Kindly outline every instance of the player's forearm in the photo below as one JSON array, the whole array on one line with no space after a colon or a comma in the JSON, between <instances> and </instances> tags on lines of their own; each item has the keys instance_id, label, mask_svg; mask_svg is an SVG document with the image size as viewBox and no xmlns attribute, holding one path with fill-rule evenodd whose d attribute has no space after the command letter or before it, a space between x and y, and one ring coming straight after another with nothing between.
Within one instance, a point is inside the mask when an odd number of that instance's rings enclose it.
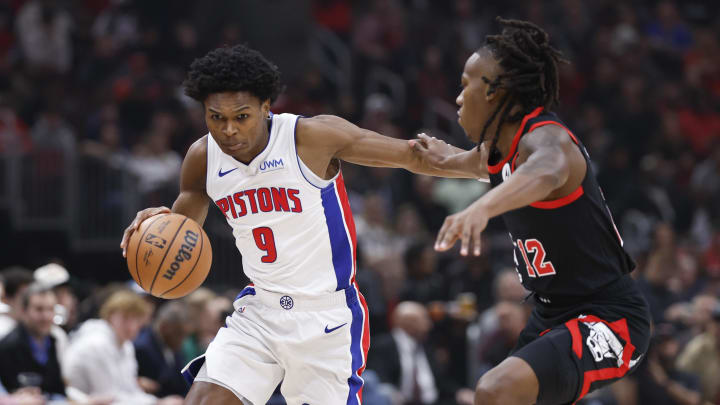
<instances>
[{"instance_id":1,"label":"player's forearm","mask_svg":"<svg viewBox=\"0 0 720 405\"><path fill-rule=\"evenodd\" d=\"M468 151L451 146L451 151L455 153L444 157L444 158L432 163L412 152L409 158L410 163L406 169L415 173L439 177L458 178L487 179L487 169L480 159L479 153L475 151Z\"/></svg>"},{"instance_id":2,"label":"player's forearm","mask_svg":"<svg viewBox=\"0 0 720 405\"><path fill-rule=\"evenodd\" d=\"M490 217L494 217L515 209L523 207L544 199L567 181L569 170L566 160L563 155L550 152L533 154L527 161L504 182L490 191L477 202L485 206Z\"/></svg>"},{"instance_id":3,"label":"player's forearm","mask_svg":"<svg viewBox=\"0 0 720 405\"><path fill-rule=\"evenodd\" d=\"M202 226L206 218L208 212L209 202L207 197L204 193L196 192L188 192L182 191L173 204L171 211L180 214L192 219Z\"/></svg>"}]
</instances>

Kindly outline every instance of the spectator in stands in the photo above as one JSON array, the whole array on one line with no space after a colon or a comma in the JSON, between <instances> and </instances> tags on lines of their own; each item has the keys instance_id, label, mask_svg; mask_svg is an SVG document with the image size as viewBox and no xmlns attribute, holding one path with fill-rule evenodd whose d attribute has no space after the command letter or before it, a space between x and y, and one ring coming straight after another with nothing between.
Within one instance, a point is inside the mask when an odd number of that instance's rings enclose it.
<instances>
[{"instance_id":1,"label":"spectator in stands","mask_svg":"<svg viewBox=\"0 0 720 405\"><path fill-rule=\"evenodd\" d=\"M107 165L113 168L123 168L128 158L128 154L122 144L121 134L119 126L115 123L103 123L99 130L99 138L97 141L93 140L86 140L82 145L82 150L87 156L91 156L99 160L105 161Z\"/></svg>"},{"instance_id":2,"label":"spectator in stands","mask_svg":"<svg viewBox=\"0 0 720 405\"><path fill-rule=\"evenodd\" d=\"M651 44L661 50L672 52L679 52L687 50L693 43L692 35L689 29L683 22L674 2L669 0L660 1L656 8L656 17L646 28Z\"/></svg>"},{"instance_id":3,"label":"spectator in stands","mask_svg":"<svg viewBox=\"0 0 720 405\"><path fill-rule=\"evenodd\" d=\"M498 322L498 328L487 334L478 342L479 346L477 356L477 369L474 374L480 377L486 372L499 364L507 357L516 345L521 332L524 327L528 317L529 313L528 309L520 302L502 301L495 305L494 309Z\"/></svg>"},{"instance_id":4,"label":"spectator in stands","mask_svg":"<svg viewBox=\"0 0 720 405\"><path fill-rule=\"evenodd\" d=\"M158 396L176 395L185 396L189 389L180 372L189 359L185 359L180 350L184 339L187 337L189 328L189 318L186 305L181 301L167 301L157 312L152 325L143 329L134 341L135 352L138 364L138 375L150 379L152 388L149 392Z\"/></svg>"},{"instance_id":5,"label":"spectator in stands","mask_svg":"<svg viewBox=\"0 0 720 405\"><path fill-rule=\"evenodd\" d=\"M7 95L0 94L0 154L9 154L28 153L32 148L32 141L29 135L27 126L17 114L11 105Z\"/></svg>"},{"instance_id":6,"label":"spectator in stands","mask_svg":"<svg viewBox=\"0 0 720 405\"><path fill-rule=\"evenodd\" d=\"M397 0L374 0L370 2L371 9L356 18L353 28L353 45L361 58L360 62L361 68L371 63L383 64L388 66L400 64L402 56L401 50L405 44L407 35L406 28L405 11Z\"/></svg>"},{"instance_id":7,"label":"spectator in stands","mask_svg":"<svg viewBox=\"0 0 720 405\"><path fill-rule=\"evenodd\" d=\"M78 299L73 289L70 284L70 276L68 271L61 265L57 263L49 263L34 270L34 280L53 289L57 299L56 313L59 318L57 323L66 331L70 331L76 326L78 319ZM64 339L67 340L67 335Z\"/></svg>"},{"instance_id":8,"label":"spectator in stands","mask_svg":"<svg viewBox=\"0 0 720 405\"><path fill-rule=\"evenodd\" d=\"M487 256L466 256L455 260L445 267L443 273L449 284L449 292L448 296L452 299L457 298L459 294L468 292L475 296L475 305L473 319L477 316L477 312L485 311L495 303L493 295L493 282L496 277L492 270ZM485 249L490 244L483 243Z\"/></svg>"},{"instance_id":9,"label":"spectator in stands","mask_svg":"<svg viewBox=\"0 0 720 405\"><path fill-rule=\"evenodd\" d=\"M390 384L396 388L402 399L402 404L434 404L446 393L442 391L443 383L439 376L434 375L433 359L431 353L425 345L427 336L432 326L432 322L427 311L424 306L416 302L404 301L397 305L392 316L392 333L378 337L373 344L373 350L369 353L368 367L376 372L382 382Z\"/></svg>"},{"instance_id":10,"label":"spectator in stands","mask_svg":"<svg viewBox=\"0 0 720 405\"><path fill-rule=\"evenodd\" d=\"M671 226L666 223L660 223L655 230L655 239L653 251L650 254L645 267L644 272L638 281L638 287L648 302L654 323L659 323L665 321L666 310L678 302L678 298L668 287L667 282L677 265L677 260L675 240L675 235Z\"/></svg>"},{"instance_id":11,"label":"spectator in stands","mask_svg":"<svg viewBox=\"0 0 720 405\"><path fill-rule=\"evenodd\" d=\"M33 273L26 269L19 267L13 267L3 270L2 274L4 287L4 294L0 299L8 307L9 312L0 314L0 340L15 328L22 314L21 296L23 291L33 282Z\"/></svg>"},{"instance_id":12,"label":"spectator in stands","mask_svg":"<svg viewBox=\"0 0 720 405\"><path fill-rule=\"evenodd\" d=\"M166 193L176 192L178 185L177 175L182 161L178 153L170 149L170 134L160 131L147 135L142 143L136 147L127 163L127 169L139 179L139 190L148 204L154 201L160 203L167 200Z\"/></svg>"},{"instance_id":13,"label":"spectator in stands","mask_svg":"<svg viewBox=\"0 0 720 405\"><path fill-rule=\"evenodd\" d=\"M701 403L701 394L700 383L696 375L678 370L675 366L675 362L680 349L680 345L676 337L677 331L672 324L656 324L654 335L645 361L639 366L636 375L639 404L668 405L696 405Z\"/></svg>"},{"instance_id":14,"label":"spectator in stands","mask_svg":"<svg viewBox=\"0 0 720 405\"><path fill-rule=\"evenodd\" d=\"M445 278L438 272L437 263L437 254L434 250L432 244L428 241L422 241L411 245L405 252L404 259L407 275L400 297L401 300L416 301L425 304L435 301L446 301L448 298L448 289Z\"/></svg>"},{"instance_id":15,"label":"spectator in stands","mask_svg":"<svg viewBox=\"0 0 720 405\"><path fill-rule=\"evenodd\" d=\"M64 118L56 105L49 104L45 110L41 113L39 118L32 127L30 133L34 144L43 149L48 149L57 151L61 151L67 155L73 155L76 151L76 138L73 130Z\"/></svg>"},{"instance_id":16,"label":"spectator in stands","mask_svg":"<svg viewBox=\"0 0 720 405\"><path fill-rule=\"evenodd\" d=\"M433 194L436 182L436 178L430 176L416 175L412 179L412 201L424 222L426 228L434 234L438 232L443 223L444 219L449 213L446 207L436 202Z\"/></svg>"},{"instance_id":17,"label":"spectator in stands","mask_svg":"<svg viewBox=\"0 0 720 405\"><path fill-rule=\"evenodd\" d=\"M99 394L111 396L118 402L137 404L176 405L182 404L182 398L173 396L160 399L143 391L138 382L138 365L132 343L150 314L151 308L143 298L131 291L119 290L111 295L100 309L101 319L93 319L86 321L74 335L65 358L64 375L69 385L89 394Z\"/></svg>"},{"instance_id":18,"label":"spectator in stands","mask_svg":"<svg viewBox=\"0 0 720 405\"><path fill-rule=\"evenodd\" d=\"M696 336L687 344L678 357L676 364L678 369L688 373L692 373L700 377L700 381L702 389L703 399L715 403L720 402L720 303L716 297L707 297L714 299L715 306L711 312L711 316L706 325L706 330Z\"/></svg>"},{"instance_id":19,"label":"spectator in stands","mask_svg":"<svg viewBox=\"0 0 720 405\"><path fill-rule=\"evenodd\" d=\"M55 313L54 308L57 302L55 295L49 287L39 284L32 284L21 293L22 320L7 336L0 341L0 379L7 389L12 391L25 386L32 386L39 387L45 394L65 396L65 385L62 378L61 371L54 340L50 333Z\"/></svg>"},{"instance_id":20,"label":"spectator in stands","mask_svg":"<svg viewBox=\"0 0 720 405\"><path fill-rule=\"evenodd\" d=\"M16 27L21 48L27 66L37 73L65 73L70 69L73 55L72 48L72 37L73 23L70 14L62 9L59 1L51 0L32 0L25 3L18 13Z\"/></svg>"},{"instance_id":21,"label":"spectator in stands","mask_svg":"<svg viewBox=\"0 0 720 405\"><path fill-rule=\"evenodd\" d=\"M512 268L505 268L496 275L493 282L493 296L496 304L502 302L507 301L516 303L520 303L528 294L520 282L517 271ZM483 333L487 333L496 329L499 323L496 309L494 306L481 313L478 322Z\"/></svg>"},{"instance_id":22,"label":"spectator in stands","mask_svg":"<svg viewBox=\"0 0 720 405\"><path fill-rule=\"evenodd\" d=\"M467 384L471 386L475 385L479 379L488 369L488 365L493 362L492 353L488 353L488 348L493 345L488 344L491 340L495 340L507 334L502 333L500 316L504 311L506 315L505 325L513 325L511 307L506 305L502 312L500 303L521 304L528 293L520 283L516 269L506 268L496 274L492 284L493 291L494 305L483 311L474 323L470 324L466 332L467 336Z\"/></svg>"},{"instance_id":23,"label":"spectator in stands","mask_svg":"<svg viewBox=\"0 0 720 405\"><path fill-rule=\"evenodd\" d=\"M201 287L194 291L186 298L189 320L188 325L190 329L189 334L185 339L182 345L182 353L186 359L193 359L203 354L211 340L212 340L217 332L210 308L210 303L217 295L211 290L207 288Z\"/></svg>"}]
</instances>

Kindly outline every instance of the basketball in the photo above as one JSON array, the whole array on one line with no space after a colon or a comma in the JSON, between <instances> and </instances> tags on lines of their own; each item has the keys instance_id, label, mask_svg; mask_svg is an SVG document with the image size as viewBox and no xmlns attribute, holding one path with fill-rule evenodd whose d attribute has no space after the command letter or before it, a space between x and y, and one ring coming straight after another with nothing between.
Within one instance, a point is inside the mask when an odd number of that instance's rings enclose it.
<instances>
[{"instance_id":1,"label":"basketball","mask_svg":"<svg viewBox=\"0 0 720 405\"><path fill-rule=\"evenodd\" d=\"M198 288L206 279L212 263L212 250L207 236L201 226L191 219L179 214L172 213L153 216L142 222L138 230L132 233L127 248L127 261L128 269L135 282L147 292L156 297L170 299L183 297Z\"/></svg>"}]
</instances>

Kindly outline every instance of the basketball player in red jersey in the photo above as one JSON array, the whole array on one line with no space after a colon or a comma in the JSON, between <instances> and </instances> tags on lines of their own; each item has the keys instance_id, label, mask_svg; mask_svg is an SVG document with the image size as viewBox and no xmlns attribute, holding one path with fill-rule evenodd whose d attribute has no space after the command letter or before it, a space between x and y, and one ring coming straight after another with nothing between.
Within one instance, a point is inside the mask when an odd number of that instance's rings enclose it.
<instances>
[{"instance_id":1,"label":"basketball player in red jersey","mask_svg":"<svg viewBox=\"0 0 720 405\"><path fill-rule=\"evenodd\" d=\"M558 101L558 63L563 61L559 52L550 46L548 34L531 22L497 19L504 28L501 34L487 36L485 45L467 59L461 79L462 91L457 98L459 121L468 137L479 144L479 149L488 151L483 179L489 177L492 189L463 211L447 217L437 237L436 250L447 251L460 239L462 255L481 253L480 236L490 218L501 215L510 234L519 275L523 284L534 296L535 308L511 356L484 375L476 387L475 404L568 404L576 402L589 392L621 378L634 369L647 350L650 334L650 319L646 303L628 274L636 266L625 250L590 164L589 156L581 142L551 111ZM439 168L456 152L443 142L424 136L409 143Z\"/></svg>"}]
</instances>

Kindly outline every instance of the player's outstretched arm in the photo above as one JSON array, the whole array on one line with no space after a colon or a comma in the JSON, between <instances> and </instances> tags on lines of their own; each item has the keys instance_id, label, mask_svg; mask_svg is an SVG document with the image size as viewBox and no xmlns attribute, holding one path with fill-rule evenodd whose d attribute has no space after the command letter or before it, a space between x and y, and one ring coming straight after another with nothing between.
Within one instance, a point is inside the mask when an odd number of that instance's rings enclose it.
<instances>
[{"instance_id":1,"label":"player's outstretched arm","mask_svg":"<svg viewBox=\"0 0 720 405\"><path fill-rule=\"evenodd\" d=\"M470 150L466 150L458 148L434 137L421 133L417 138L409 140L408 143L416 154L420 155L420 159L432 167L439 170L461 173L471 173L475 175L474 177L480 180L489 181L487 166L487 160L488 156L486 147L482 144L479 151L474 148Z\"/></svg>"},{"instance_id":2,"label":"player's outstretched arm","mask_svg":"<svg viewBox=\"0 0 720 405\"><path fill-rule=\"evenodd\" d=\"M180 192L171 209L164 207L152 207L139 211L134 219L124 232L120 246L124 257L126 256L126 249L130 237L139 227L142 222L155 215L172 212L184 215L194 220L202 226L207 215L209 203L205 188L206 182L207 148L207 135L197 141L189 148L182 165L180 179Z\"/></svg>"},{"instance_id":3,"label":"player's outstretched arm","mask_svg":"<svg viewBox=\"0 0 720 405\"><path fill-rule=\"evenodd\" d=\"M466 155L467 161L465 165L445 165L434 163L427 159L427 155L415 152L410 142L381 135L375 132L361 128L340 117L328 115L323 115L310 118L302 119L298 122L298 146L303 149L314 151L310 154L321 153L326 157L336 158L360 165L379 167L403 168L415 173L435 176L465 178L478 178L483 176L483 169L480 163L480 153L476 158L476 164L472 165L470 161L471 154Z\"/></svg>"},{"instance_id":4,"label":"player's outstretched arm","mask_svg":"<svg viewBox=\"0 0 720 405\"><path fill-rule=\"evenodd\" d=\"M580 185L585 177L586 163L580 151L563 129L555 126L541 127L526 135L520 140L518 161L519 168L500 185L494 188L461 212L447 217L437 236L435 248L442 251L450 249L459 238L461 242L461 255L467 255L472 243L474 256L481 253L480 234L484 229L489 219L509 211L526 206L538 201L556 199L568 195Z\"/></svg>"}]
</instances>

